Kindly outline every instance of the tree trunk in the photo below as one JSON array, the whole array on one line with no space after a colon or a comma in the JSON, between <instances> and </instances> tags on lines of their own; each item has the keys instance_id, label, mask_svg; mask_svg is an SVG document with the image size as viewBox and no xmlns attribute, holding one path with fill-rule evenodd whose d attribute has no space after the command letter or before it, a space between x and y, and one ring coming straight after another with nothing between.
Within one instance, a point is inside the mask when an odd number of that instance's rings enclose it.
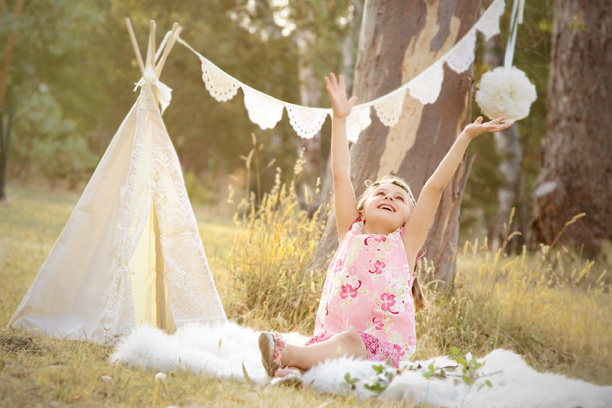
<instances>
[{"instance_id":1,"label":"tree trunk","mask_svg":"<svg viewBox=\"0 0 612 408\"><path fill-rule=\"evenodd\" d=\"M14 116L12 106L8 113L8 122L5 132L3 120L4 113L2 109L0 109L0 200L6 200L6 177L8 170L8 159L10 148L10 142L13 119Z\"/></svg>"},{"instance_id":2,"label":"tree trunk","mask_svg":"<svg viewBox=\"0 0 612 408\"><path fill-rule=\"evenodd\" d=\"M17 32L15 31L9 34L6 45L0 54L0 148L0 200L6 199L5 186L6 180L7 166L10 144L10 140L11 126L13 117L12 110L9 110L9 120L5 135L2 121L2 117L7 104L7 99L8 81L18 37ZM25 0L16 0L13 11L13 18L16 19L21 15L25 4ZM2 17L6 11L6 1L0 2L0 17Z\"/></svg>"},{"instance_id":3,"label":"tree trunk","mask_svg":"<svg viewBox=\"0 0 612 408\"><path fill-rule=\"evenodd\" d=\"M378 0L368 0L365 5L354 82L354 93L363 102L371 100L390 92L410 80L447 52L476 22L480 9L480 2L463 0L453 2L410 0L393 2ZM391 129L386 127L372 114L372 125L361 134L359 142L351 147L351 177L358 195L364 191L364 180L395 173L409 181L416 197L470 118L470 91L472 83L471 69L462 74L457 74L445 65L441 94L434 104L423 105L407 93L400 119ZM437 278L452 282L455 275L455 260L458 231L459 206L467 174L465 163L459 168L454 178L444 192L435 220L424 248L426 257L435 264ZM328 218L324 234L319 245L312 268L323 269L338 244L334 217L332 213Z\"/></svg>"},{"instance_id":4,"label":"tree trunk","mask_svg":"<svg viewBox=\"0 0 612 408\"><path fill-rule=\"evenodd\" d=\"M4 110L6 106L6 99L8 83L8 78L18 37L16 30L14 32L10 33L5 48L1 51L0 66L0 109ZM26 0L16 0L14 5L13 16L14 19L18 19L22 13L25 1ZM6 5L4 1L0 5L0 18L6 12Z\"/></svg>"},{"instance_id":5,"label":"tree trunk","mask_svg":"<svg viewBox=\"0 0 612 408\"><path fill-rule=\"evenodd\" d=\"M554 22L548 95L547 134L542 146L542 163L533 194L534 206L532 229L534 241L551 245L558 240L582 250L585 256L593 257L601 250L601 240L612 238L612 135L612 69L612 1L556 0L554 6ZM567 223L576 215L585 212L586 216L564 229Z\"/></svg>"}]
</instances>

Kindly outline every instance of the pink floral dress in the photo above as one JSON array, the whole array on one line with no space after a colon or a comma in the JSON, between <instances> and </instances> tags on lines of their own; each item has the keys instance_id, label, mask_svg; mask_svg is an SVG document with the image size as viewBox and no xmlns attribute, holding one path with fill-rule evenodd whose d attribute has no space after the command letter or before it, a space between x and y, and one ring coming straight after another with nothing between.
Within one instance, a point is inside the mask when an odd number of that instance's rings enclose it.
<instances>
[{"instance_id":1,"label":"pink floral dress","mask_svg":"<svg viewBox=\"0 0 612 408\"><path fill-rule=\"evenodd\" d=\"M403 227L388 235L363 234L364 223L359 218L348 231L335 254L328 269L317 315L314 336L306 345L326 340L335 334L348 330L352 330L359 333L364 341L369 360L383 361L390 357L395 366L415 352L416 348L415 321L415 312L411 290L414 278L410 270L403 242Z\"/></svg>"}]
</instances>

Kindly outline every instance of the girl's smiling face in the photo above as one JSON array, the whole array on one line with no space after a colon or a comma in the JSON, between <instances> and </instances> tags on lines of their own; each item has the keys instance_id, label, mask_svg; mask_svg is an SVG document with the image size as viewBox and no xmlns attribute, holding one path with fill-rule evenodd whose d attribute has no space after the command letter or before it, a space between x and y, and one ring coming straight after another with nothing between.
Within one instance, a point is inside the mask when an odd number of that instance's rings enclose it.
<instances>
[{"instance_id":1,"label":"girl's smiling face","mask_svg":"<svg viewBox=\"0 0 612 408\"><path fill-rule=\"evenodd\" d=\"M383 183L374 187L364 206L362 219L368 224L368 230L374 233L387 234L392 232L406 223L411 212L411 202L405 190L396 184L390 183Z\"/></svg>"}]
</instances>

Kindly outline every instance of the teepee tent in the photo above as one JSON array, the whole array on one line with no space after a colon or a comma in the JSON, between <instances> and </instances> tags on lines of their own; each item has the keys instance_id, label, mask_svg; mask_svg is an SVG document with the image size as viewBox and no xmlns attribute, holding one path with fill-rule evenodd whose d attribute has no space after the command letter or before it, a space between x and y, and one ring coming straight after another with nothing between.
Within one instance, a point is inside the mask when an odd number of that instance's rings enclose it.
<instances>
[{"instance_id":1,"label":"teepee tent","mask_svg":"<svg viewBox=\"0 0 612 408\"><path fill-rule=\"evenodd\" d=\"M169 101L169 89L158 79L167 56L180 31L177 23L156 54L152 21L147 57L144 65L128 19L128 26L142 75L140 95L111 142L49 255L8 325L41 331L54 336L108 343L140 324L149 324L171 332L181 325L192 322L224 322L226 317L209 269L193 211L187 195L178 158L164 125L158 103L164 108ZM163 54L156 64L163 48Z\"/></svg>"}]
</instances>

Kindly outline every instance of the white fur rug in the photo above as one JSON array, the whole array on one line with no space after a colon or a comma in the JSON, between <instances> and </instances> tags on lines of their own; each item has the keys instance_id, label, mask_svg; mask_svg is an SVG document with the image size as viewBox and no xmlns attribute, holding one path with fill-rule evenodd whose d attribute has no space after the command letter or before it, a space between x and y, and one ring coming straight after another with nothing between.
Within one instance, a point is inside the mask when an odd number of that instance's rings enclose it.
<instances>
[{"instance_id":1,"label":"white fur rug","mask_svg":"<svg viewBox=\"0 0 612 408\"><path fill-rule=\"evenodd\" d=\"M485 378L492 382L492 387L467 386L463 381L452 378L441 379L437 378L427 379L418 371L406 371L394 378L379 398L386 400L404 400L414 403L451 407L537 407L541 408L576 407L612 407L612 387L603 387L553 374L538 372L529 367L519 355L506 350L498 349L478 361L487 363L479 370L484 374L502 372ZM112 362L164 372L180 369L211 376L244 380L246 372L250 380L263 385L269 381L262 366L257 340L260 333L230 322L225 324L213 326L195 325L182 328L172 335L168 335L155 328L141 326L121 341L110 358ZM376 395L362 386L364 382L372 381L376 374L372 367L375 363L367 361L343 358L328 361L313 368L303 375L304 384L312 384L312 388L321 392L344 394L352 393L364 397ZM428 367L433 361L436 366L457 365L448 357L439 357L431 360L411 363ZM308 338L295 333L284 336L293 344L303 344ZM352 378L359 378L354 390L345 383L345 375L348 371Z\"/></svg>"}]
</instances>

